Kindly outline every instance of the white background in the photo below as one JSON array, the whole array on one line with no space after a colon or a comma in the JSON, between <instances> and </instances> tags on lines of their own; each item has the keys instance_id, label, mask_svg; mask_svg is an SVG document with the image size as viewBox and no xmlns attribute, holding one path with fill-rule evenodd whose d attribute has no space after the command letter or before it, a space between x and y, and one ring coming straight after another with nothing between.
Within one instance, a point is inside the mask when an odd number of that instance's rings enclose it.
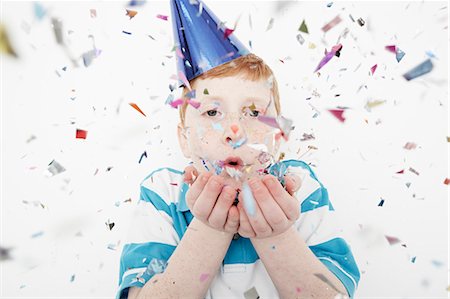
<instances>
[{"instance_id":1,"label":"white background","mask_svg":"<svg viewBox=\"0 0 450 299\"><path fill-rule=\"evenodd\" d=\"M169 1L152 1L134 8L139 12L131 21L125 14L126 2L42 2L47 14L40 20L35 15L32 2L2 2L2 20L19 58L2 55L1 70L2 177L1 196L1 247L10 248L10 260L0 261L1 298L25 297L42 298L110 298L115 296L118 281L120 253L129 222L129 214L138 199L139 182L156 167L169 166L182 169L187 162L182 156L176 140L177 111L164 104L170 92L169 85L177 82L170 77L176 73ZM448 174L448 9L445 2L337 2L328 8L325 2L255 2L207 1L207 5L230 27L239 19L235 34L246 45L252 40L252 51L263 58L273 69L280 86L284 115L294 120L296 127L285 150L288 158L300 158L313 164L318 177L328 189L333 204L342 215L344 227L362 273L357 298L443 298L448 296L448 186L443 183ZM432 73L408 82L401 75L428 58L426 51L434 53ZM340 58L334 57L318 74L312 73L327 50L336 43L347 27L349 33L340 39L343 47ZM62 19L67 50L56 43L51 23L52 16ZM93 48L90 35L94 36L96 47L103 51L89 67L84 67L79 55ZM67 170L51 178L43 175L53 158ZM341 123L326 110L346 106L346 123ZM387 45L396 45L407 54L398 64L394 54L383 49ZM303 46L295 39L304 18L309 30ZM324 35L320 28L339 14L343 21ZM87 140L75 139L76 128L88 131ZM381 106L365 109L367 101L386 101ZM130 102L137 103L148 117L143 116L129 106ZM390 246L384 235L396 237L401 242ZM316 140L300 141L303 133L314 134ZM352 21L349 14L366 22L363 27ZM417 143L417 148L410 150L403 148L407 142ZM79 67L73 67L68 52L78 60ZM169 22L156 18L156 14L169 15ZM106 225L108 219L116 224L110 232ZM369 73L373 64L379 65L373 76ZM97 17L91 17L89 9L96 9ZM319 148L306 153L309 145ZM272 17L274 27L266 31ZM138 163L144 150L148 156ZM115 250L107 248L109 244L116 244ZM383 207L377 206L381 199L385 200Z\"/></svg>"}]
</instances>

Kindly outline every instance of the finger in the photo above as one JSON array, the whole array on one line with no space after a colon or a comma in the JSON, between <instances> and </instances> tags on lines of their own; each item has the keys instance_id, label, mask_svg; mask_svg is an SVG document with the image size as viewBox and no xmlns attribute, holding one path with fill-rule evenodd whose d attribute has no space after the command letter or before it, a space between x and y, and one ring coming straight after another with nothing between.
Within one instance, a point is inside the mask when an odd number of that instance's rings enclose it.
<instances>
[{"instance_id":1,"label":"finger","mask_svg":"<svg viewBox=\"0 0 450 299\"><path fill-rule=\"evenodd\" d=\"M203 190L210 177L212 176L212 172L205 172L201 174L198 178L192 185L188 190L186 194L186 202L189 208L192 210L195 202L198 198Z\"/></svg>"},{"instance_id":2,"label":"finger","mask_svg":"<svg viewBox=\"0 0 450 299\"><path fill-rule=\"evenodd\" d=\"M252 189L253 194L259 208L264 218L273 231L278 231L284 228L288 224L288 219L284 212L280 207L277 202L269 191L265 184L258 178L254 178L250 180L250 185Z\"/></svg>"},{"instance_id":3,"label":"finger","mask_svg":"<svg viewBox=\"0 0 450 299\"><path fill-rule=\"evenodd\" d=\"M285 188L288 193L293 196L294 196L295 193L300 189L302 182L300 177L294 174L288 174L284 176L285 180Z\"/></svg>"},{"instance_id":4,"label":"finger","mask_svg":"<svg viewBox=\"0 0 450 299\"><path fill-rule=\"evenodd\" d=\"M237 232L239 227L239 216L240 218L239 212L237 207L232 205L228 211L227 221L226 222L224 226L224 230L228 232L233 233Z\"/></svg>"},{"instance_id":5,"label":"finger","mask_svg":"<svg viewBox=\"0 0 450 299\"><path fill-rule=\"evenodd\" d=\"M299 202L286 191L280 183L274 176L270 175L266 175L262 180L269 190L273 197L277 202L279 206L290 221L294 221L299 218L300 213L300 209Z\"/></svg>"},{"instance_id":6,"label":"finger","mask_svg":"<svg viewBox=\"0 0 450 299\"><path fill-rule=\"evenodd\" d=\"M256 234L251 226L250 222L248 218L247 214L244 209L242 202L240 201L237 206L237 207L239 211L239 226L238 233L242 236L248 238L253 238L257 235Z\"/></svg>"},{"instance_id":7,"label":"finger","mask_svg":"<svg viewBox=\"0 0 450 299\"><path fill-rule=\"evenodd\" d=\"M211 175L208 180L206 184L198 197L193 206L193 211L194 216L201 220L206 222L213 209L216 202L221 192L225 180L221 177L216 175Z\"/></svg>"},{"instance_id":8,"label":"finger","mask_svg":"<svg viewBox=\"0 0 450 299\"><path fill-rule=\"evenodd\" d=\"M248 219L253 229L257 236L264 237L272 233L272 229L264 217L258 205L258 204L254 198L253 190L246 192L246 188L250 188L246 182L244 182L242 188L243 186L243 192L239 195L240 201L242 200L244 204L245 211L250 217ZM247 208L250 201L253 201L252 205L254 205L254 212L250 216Z\"/></svg>"},{"instance_id":9,"label":"finger","mask_svg":"<svg viewBox=\"0 0 450 299\"><path fill-rule=\"evenodd\" d=\"M184 172L183 181L189 184L190 185L192 185L195 180L198 176L198 172L196 168L192 165L188 165L184 170Z\"/></svg>"},{"instance_id":10,"label":"finger","mask_svg":"<svg viewBox=\"0 0 450 299\"><path fill-rule=\"evenodd\" d=\"M208 218L208 223L213 227L217 229L224 229L224 226L227 220L228 212L234 201L236 193L235 189L230 186L224 186L222 189Z\"/></svg>"}]
</instances>

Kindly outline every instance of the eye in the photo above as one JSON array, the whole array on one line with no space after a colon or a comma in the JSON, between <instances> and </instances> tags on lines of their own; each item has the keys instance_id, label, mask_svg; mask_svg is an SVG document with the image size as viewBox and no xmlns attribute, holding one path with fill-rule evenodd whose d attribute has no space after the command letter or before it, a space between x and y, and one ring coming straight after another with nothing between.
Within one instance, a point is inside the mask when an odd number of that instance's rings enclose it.
<instances>
[{"instance_id":1,"label":"eye","mask_svg":"<svg viewBox=\"0 0 450 299\"><path fill-rule=\"evenodd\" d=\"M218 111L216 110L209 110L205 112L208 114L206 115L213 117L217 115Z\"/></svg>"},{"instance_id":2,"label":"eye","mask_svg":"<svg viewBox=\"0 0 450 299\"><path fill-rule=\"evenodd\" d=\"M251 110L250 112L250 116L254 117L258 117L258 116L260 112L261 111L255 110Z\"/></svg>"}]
</instances>

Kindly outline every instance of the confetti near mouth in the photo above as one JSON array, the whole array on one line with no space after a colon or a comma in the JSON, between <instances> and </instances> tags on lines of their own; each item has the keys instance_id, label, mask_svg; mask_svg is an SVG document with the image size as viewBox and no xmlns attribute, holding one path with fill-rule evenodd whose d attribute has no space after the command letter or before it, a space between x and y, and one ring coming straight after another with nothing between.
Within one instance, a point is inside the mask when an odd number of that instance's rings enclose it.
<instances>
[{"instance_id":1,"label":"confetti near mouth","mask_svg":"<svg viewBox=\"0 0 450 299\"><path fill-rule=\"evenodd\" d=\"M409 81L416 78L426 74L430 72L433 68L433 64L431 61L431 59L427 59L427 60L423 62L403 75L404 78Z\"/></svg>"},{"instance_id":2,"label":"confetti near mouth","mask_svg":"<svg viewBox=\"0 0 450 299\"><path fill-rule=\"evenodd\" d=\"M242 186L242 192L244 205L245 209L250 216L254 216L255 214L255 200L253 196L252 192L247 182L244 182Z\"/></svg>"}]
</instances>

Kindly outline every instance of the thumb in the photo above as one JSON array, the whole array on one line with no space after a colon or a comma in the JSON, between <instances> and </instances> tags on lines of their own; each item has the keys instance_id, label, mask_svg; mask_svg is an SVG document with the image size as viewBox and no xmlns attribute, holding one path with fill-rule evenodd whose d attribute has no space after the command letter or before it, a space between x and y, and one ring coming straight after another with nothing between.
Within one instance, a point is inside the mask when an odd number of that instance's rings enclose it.
<instances>
[{"instance_id":1,"label":"thumb","mask_svg":"<svg viewBox=\"0 0 450 299\"><path fill-rule=\"evenodd\" d=\"M292 196L294 195L296 191L298 191L301 186L302 181L301 181L300 177L295 174L288 174L284 176L285 180L285 188L288 193Z\"/></svg>"}]
</instances>

